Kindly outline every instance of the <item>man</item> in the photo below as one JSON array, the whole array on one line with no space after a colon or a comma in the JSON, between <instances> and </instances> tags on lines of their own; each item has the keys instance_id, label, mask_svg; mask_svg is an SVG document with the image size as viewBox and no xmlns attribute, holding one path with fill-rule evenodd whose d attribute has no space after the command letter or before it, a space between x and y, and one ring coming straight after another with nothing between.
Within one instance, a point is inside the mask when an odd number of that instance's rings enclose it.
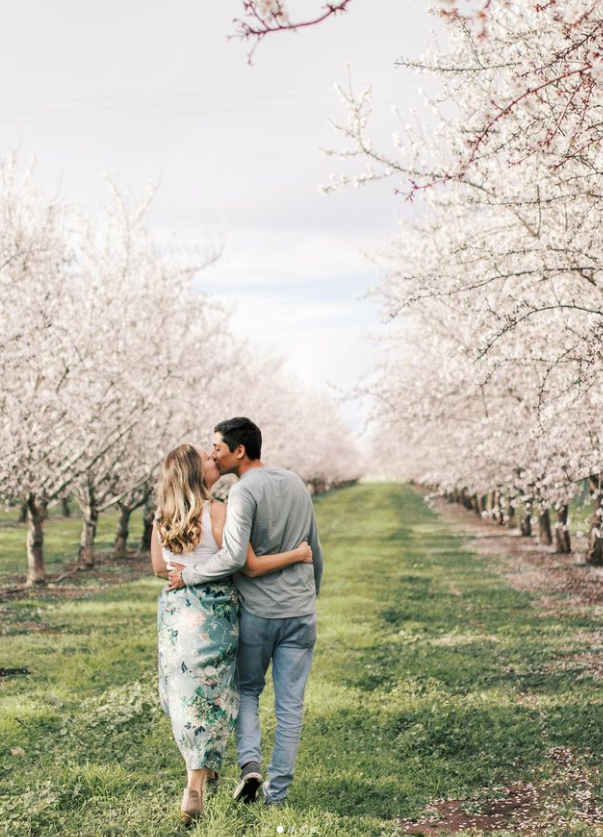
<instances>
[{"instance_id":1,"label":"man","mask_svg":"<svg viewBox=\"0 0 603 837\"><path fill-rule=\"evenodd\" d=\"M322 574L323 560L311 499L302 479L281 467L266 467L260 459L262 438L260 429L247 418L239 417L219 423L214 430L213 457L221 474L235 473L240 479L230 490L222 549L203 563L170 573L170 586L192 585L214 581L233 574L241 604L240 636L238 662L240 708L236 726L236 740L241 776L233 798L246 802L254 802L261 783L266 805L280 803L287 797L301 736L305 687L310 671L316 637L316 619L315 604ZM306 538L313 551L313 564L299 563L260 577L250 577L238 572L244 565L250 541L258 557L296 548ZM271 660L277 724L272 757L263 785L261 771L262 757L258 708Z\"/></svg>"}]
</instances>

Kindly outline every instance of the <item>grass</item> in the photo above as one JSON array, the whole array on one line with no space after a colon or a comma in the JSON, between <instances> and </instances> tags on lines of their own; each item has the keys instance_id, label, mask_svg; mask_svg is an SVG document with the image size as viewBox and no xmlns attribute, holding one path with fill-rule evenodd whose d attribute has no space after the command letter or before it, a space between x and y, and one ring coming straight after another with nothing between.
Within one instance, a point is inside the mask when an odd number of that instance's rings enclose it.
<instances>
[{"instance_id":1,"label":"grass","mask_svg":"<svg viewBox=\"0 0 603 837\"><path fill-rule=\"evenodd\" d=\"M555 664L579 655L581 633L601 629L602 613L557 619L540 611L529 595L510 588L484 559L473 555L411 488L394 484L359 485L318 499L316 506L326 559L325 579L319 602L319 641L306 699L305 727L289 805L278 810L234 807L230 798L237 774L233 742L229 743L221 791L209 801L206 819L192 832L199 837L266 837L279 834L318 834L327 837L391 837L402 832L396 818L420 818L436 798L465 798L469 807L520 780L553 784L559 769L550 753L569 747L596 798L602 793L598 772L603 759L602 682ZM28 666L31 677L0 678L0 837L113 837L166 837L184 833L178 821L178 805L183 785L183 767L168 724L158 708L155 679L155 602L161 584L149 575L116 585L80 600L28 599L1 605L7 635L1 639L0 666ZM580 797L568 784L553 801L563 813L557 817L557 837L596 835L579 821ZM267 754L273 729L272 694L268 688L261 707ZM66 550L73 548L63 520L55 521L58 554L63 530ZM2 552L6 531L0 530Z\"/></svg>"}]
</instances>

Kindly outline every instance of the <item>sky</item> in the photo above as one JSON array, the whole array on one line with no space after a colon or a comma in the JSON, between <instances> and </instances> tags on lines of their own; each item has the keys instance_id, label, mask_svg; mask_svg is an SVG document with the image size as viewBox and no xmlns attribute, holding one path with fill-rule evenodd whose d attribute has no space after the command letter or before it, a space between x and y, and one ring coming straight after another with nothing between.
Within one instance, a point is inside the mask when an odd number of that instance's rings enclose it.
<instances>
[{"instance_id":1,"label":"sky","mask_svg":"<svg viewBox=\"0 0 603 837\"><path fill-rule=\"evenodd\" d=\"M319 391L350 390L377 360L367 335L381 332L378 302L366 293L380 278L368 255L395 233L397 213L410 211L390 181L323 196L318 187L346 170L342 161L325 155L320 148L343 145L329 121L346 117L333 86L346 81L349 64L355 88L373 85L375 117L373 135L387 151L399 123L390 106L397 106L402 121L410 121L411 108L423 109L420 87L424 81L394 63L401 57L416 57L427 48L428 32L436 26L424 0L351 0L349 12L302 31L269 36L257 47L251 67L246 59L251 45L232 39L234 18L242 14L242 0L104 0L103 4L68 0L20 0L19 4L1 0L3 25L0 32L0 154L18 150L21 159L36 157L39 181L80 203L93 215L109 200L103 175L108 172L136 196L150 185L158 186L150 217L158 236L176 240L183 251L219 248L222 257L199 276L198 287L232 305L234 330L264 354L281 357L292 380ZM346 421L359 431L368 405L346 400L341 409ZM290 0L291 17L320 10L324 0Z\"/></svg>"}]
</instances>

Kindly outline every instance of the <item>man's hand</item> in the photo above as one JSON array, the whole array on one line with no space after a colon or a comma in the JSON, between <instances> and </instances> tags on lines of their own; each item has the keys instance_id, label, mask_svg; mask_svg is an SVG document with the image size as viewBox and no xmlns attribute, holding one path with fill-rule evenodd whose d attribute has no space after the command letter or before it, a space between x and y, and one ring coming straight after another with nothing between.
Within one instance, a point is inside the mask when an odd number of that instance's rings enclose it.
<instances>
[{"instance_id":1,"label":"man's hand","mask_svg":"<svg viewBox=\"0 0 603 837\"><path fill-rule=\"evenodd\" d=\"M184 565L175 563L171 563L173 568L169 573L168 578L168 590L175 590L186 586L184 581L182 579L182 570L184 569Z\"/></svg>"},{"instance_id":2,"label":"man's hand","mask_svg":"<svg viewBox=\"0 0 603 837\"><path fill-rule=\"evenodd\" d=\"M297 548L296 552L297 550L301 563L313 563L313 555L312 550L307 541L303 541Z\"/></svg>"}]
</instances>

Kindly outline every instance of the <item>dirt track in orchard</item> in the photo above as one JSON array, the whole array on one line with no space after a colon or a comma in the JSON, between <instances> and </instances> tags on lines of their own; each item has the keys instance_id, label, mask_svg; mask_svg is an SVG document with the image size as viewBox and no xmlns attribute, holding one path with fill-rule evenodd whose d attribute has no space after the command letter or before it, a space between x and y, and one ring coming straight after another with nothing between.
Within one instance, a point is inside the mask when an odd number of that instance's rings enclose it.
<instances>
[{"instance_id":1,"label":"dirt track in orchard","mask_svg":"<svg viewBox=\"0 0 603 837\"><path fill-rule=\"evenodd\" d=\"M556 553L553 547L541 546L537 537L523 538L519 531L495 524L458 505L439 499L427 500L450 529L460 535L470 550L488 560L488 568L499 574L515 589L532 593L536 607L554 616L586 616L592 618L592 627L575 627L567 632L568 647L576 643L580 650L543 663L547 672L569 672L578 679L603 680L603 641L597 624L603 619L603 568L590 567L584 560L586 538L573 538L573 552L566 555ZM468 805L467 799L442 799L433 801L420 820L399 820L397 834L430 837L478 832L492 834L502 831L524 837L544 837L560 827L559 812L568 800L573 800L583 825L599 830L603 824L603 812L599 806L594 785L595 774L583 764L574 749L568 746L551 749L548 771L535 775L533 783L517 783L498 788L496 795L491 788L480 805ZM538 695L525 688L517 700L534 710L541 709Z\"/></svg>"},{"instance_id":2,"label":"dirt track in orchard","mask_svg":"<svg viewBox=\"0 0 603 837\"><path fill-rule=\"evenodd\" d=\"M496 556L498 560L490 563L491 568L502 575L513 587L536 594L539 604L547 611L578 614L587 613L592 616L603 615L603 567L593 567L585 563L584 556L587 539L574 537L572 541L573 552L565 555L556 553L553 547L541 546L536 536L522 537L518 529L510 530L481 517L457 504L437 499L432 506L452 529L467 539L468 546L479 555L492 557Z\"/></svg>"}]
</instances>

